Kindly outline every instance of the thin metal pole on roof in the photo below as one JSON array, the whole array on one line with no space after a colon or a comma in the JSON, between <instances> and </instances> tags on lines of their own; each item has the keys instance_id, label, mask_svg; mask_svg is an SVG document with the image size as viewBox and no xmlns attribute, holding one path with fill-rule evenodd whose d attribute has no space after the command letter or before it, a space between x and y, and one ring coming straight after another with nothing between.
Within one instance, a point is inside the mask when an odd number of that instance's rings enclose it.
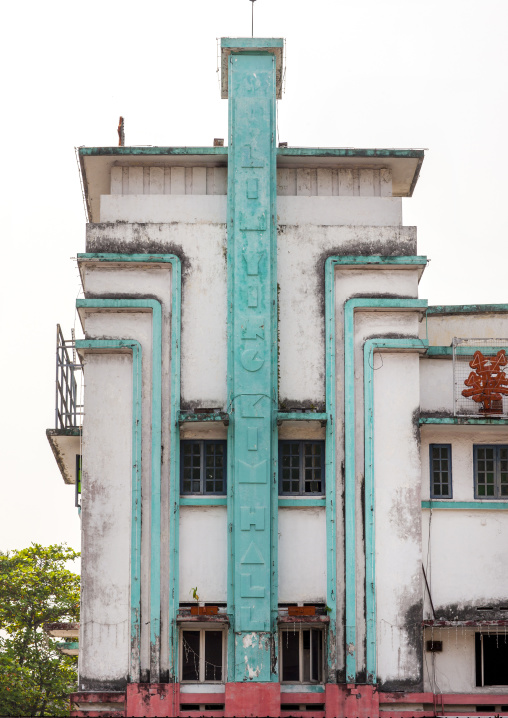
<instances>
[{"instance_id":1,"label":"thin metal pole on roof","mask_svg":"<svg viewBox=\"0 0 508 718\"><path fill-rule=\"evenodd\" d=\"M252 12L251 17L251 27L252 37L254 37L253 30L253 14L254 2L257 0L250 0L252 4L252 9L251 7Z\"/></svg>"}]
</instances>

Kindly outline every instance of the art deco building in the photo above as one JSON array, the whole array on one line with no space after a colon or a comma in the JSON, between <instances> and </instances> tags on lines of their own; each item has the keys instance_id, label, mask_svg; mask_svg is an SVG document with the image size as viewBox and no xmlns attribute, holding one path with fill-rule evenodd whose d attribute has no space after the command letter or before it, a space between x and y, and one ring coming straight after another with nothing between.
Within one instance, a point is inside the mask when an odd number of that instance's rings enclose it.
<instances>
[{"instance_id":1,"label":"art deco building","mask_svg":"<svg viewBox=\"0 0 508 718\"><path fill-rule=\"evenodd\" d=\"M508 306L428 306L417 287L428 260L417 252L416 228L402 225L402 198L413 195L424 153L420 150L319 149L276 146L276 100L281 98L282 39L222 39L222 96L230 103L227 147L85 147L78 150L88 213L85 253L77 255L85 297L77 302L85 338L74 343L83 368L84 408L82 431L76 416L75 362L60 340L58 423L48 434L66 482L76 482L82 529L82 593L79 647L79 692L72 696L73 715L164 716L429 716L502 712L508 708L508 509L508 411L504 352L508 344Z\"/></svg>"}]
</instances>

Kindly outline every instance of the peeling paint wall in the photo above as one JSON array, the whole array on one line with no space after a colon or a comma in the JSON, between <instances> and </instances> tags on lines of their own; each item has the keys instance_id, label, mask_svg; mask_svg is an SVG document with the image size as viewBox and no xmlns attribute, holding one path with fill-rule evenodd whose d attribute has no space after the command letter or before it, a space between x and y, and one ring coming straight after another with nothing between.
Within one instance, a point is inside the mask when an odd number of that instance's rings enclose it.
<instances>
[{"instance_id":1,"label":"peeling paint wall","mask_svg":"<svg viewBox=\"0 0 508 718\"><path fill-rule=\"evenodd\" d=\"M127 355L89 355L85 361L85 414L83 426L82 534L81 585L82 594L80 632L79 690L93 690L101 686L106 690L122 689L126 685L129 665L130 620L131 453L132 417L132 358Z\"/></svg>"},{"instance_id":2,"label":"peeling paint wall","mask_svg":"<svg viewBox=\"0 0 508 718\"><path fill-rule=\"evenodd\" d=\"M87 252L172 253L182 258L182 299L181 378L182 408L215 407L226 408L226 238L225 225L202 224L197 232L195 225L182 223L166 224L132 224L113 223L109 224L90 224L87 228Z\"/></svg>"},{"instance_id":3,"label":"peeling paint wall","mask_svg":"<svg viewBox=\"0 0 508 718\"><path fill-rule=\"evenodd\" d=\"M376 586L379 683L386 689L401 689L422 690L421 628L423 591L421 565L420 478L421 474L418 433L413 424L413 416L419 405L419 355L414 353L391 353L374 354L374 405L376 549Z\"/></svg>"}]
</instances>

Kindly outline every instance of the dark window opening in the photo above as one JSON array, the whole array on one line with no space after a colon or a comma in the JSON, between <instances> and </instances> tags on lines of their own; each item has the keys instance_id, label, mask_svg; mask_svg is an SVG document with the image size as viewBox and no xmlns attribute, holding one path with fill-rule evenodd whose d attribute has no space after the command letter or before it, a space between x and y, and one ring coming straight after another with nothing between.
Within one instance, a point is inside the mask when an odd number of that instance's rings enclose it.
<instances>
[{"instance_id":1,"label":"dark window opening","mask_svg":"<svg viewBox=\"0 0 508 718\"><path fill-rule=\"evenodd\" d=\"M223 647L224 631L215 629L201 629L197 630L182 630L181 635L181 677L182 682L216 683L223 681L224 665L223 667L224 657Z\"/></svg>"},{"instance_id":2,"label":"dark window opening","mask_svg":"<svg viewBox=\"0 0 508 718\"><path fill-rule=\"evenodd\" d=\"M431 498L452 498L452 482L451 459L451 444L431 444L429 448L430 450L430 466Z\"/></svg>"},{"instance_id":3,"label":"dark window opening","mask_svg":"<svg viewBox=\"0 0 508 718\"><path fill-rule=\"evenodd\" d=\"M474 445L474 466L475 498L491 499L495 498L508 499L508 446L504 445Z\"/></svg>"},{"instance_id":4,"label":"dark window opening","mask_svg":"<svg viewBox=\"0 0 508 718\"><path fill-rule=\"evenodd\" d=\"M503 634L487 634L475 633L475 640L476 666L476 685L480 687L485 686L503 686L508 685L508 637Z\"/></svg>"},{"instance_id":5,"label":"dark window opening","mask_svg":"<svg viewBox=\"0 0 508 718\"><path fill-rule=\"evenodd\" d=\"M323 681L323 654L324 648L323 629L296 626L281 630L280 639L281 669L281 682L298 683L319 683Z\"/></svg>"},{"instance_id":6,"label":"dark window opening","mask_svg":"<svg viewBox=\"0 0 508 718\"><path fill-rule=\"evenodd\" d=\"M279 495L299 495L303 496L324 494L325 486L325 441L299 441L285 440L279 442Z\"/></svg>"},{"instance_id":7,"label":"dark window opening","mask_svg":"<svg viewBox=\"0 0 508 718\"><path fill-rule=\"evenodd\" d=\"M226 494L226 474L227 442L210 440L181 440L180 445L180 470L181 494L185 495L194 494L205 494L222 495Z\"/></svg>"}]
</instances>

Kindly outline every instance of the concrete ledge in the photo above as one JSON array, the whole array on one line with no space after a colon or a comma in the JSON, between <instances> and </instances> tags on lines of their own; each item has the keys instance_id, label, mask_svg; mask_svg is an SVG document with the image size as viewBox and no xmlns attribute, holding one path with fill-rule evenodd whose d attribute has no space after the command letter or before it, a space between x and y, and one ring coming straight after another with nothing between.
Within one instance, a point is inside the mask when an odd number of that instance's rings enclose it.
<instances>
[{"instance_id":1,"label":"concrete ledge","mask_svg":"<svg viewBox=\"0 0 508 718\"><path fill-rule=\"evenodd\" d=\"M66 429L47 429L46 434L54 456L63 479L66 484L76 484L76 457L80 454L81 432L81 427L75 427Z\"/></svg>"}]
</instances>

